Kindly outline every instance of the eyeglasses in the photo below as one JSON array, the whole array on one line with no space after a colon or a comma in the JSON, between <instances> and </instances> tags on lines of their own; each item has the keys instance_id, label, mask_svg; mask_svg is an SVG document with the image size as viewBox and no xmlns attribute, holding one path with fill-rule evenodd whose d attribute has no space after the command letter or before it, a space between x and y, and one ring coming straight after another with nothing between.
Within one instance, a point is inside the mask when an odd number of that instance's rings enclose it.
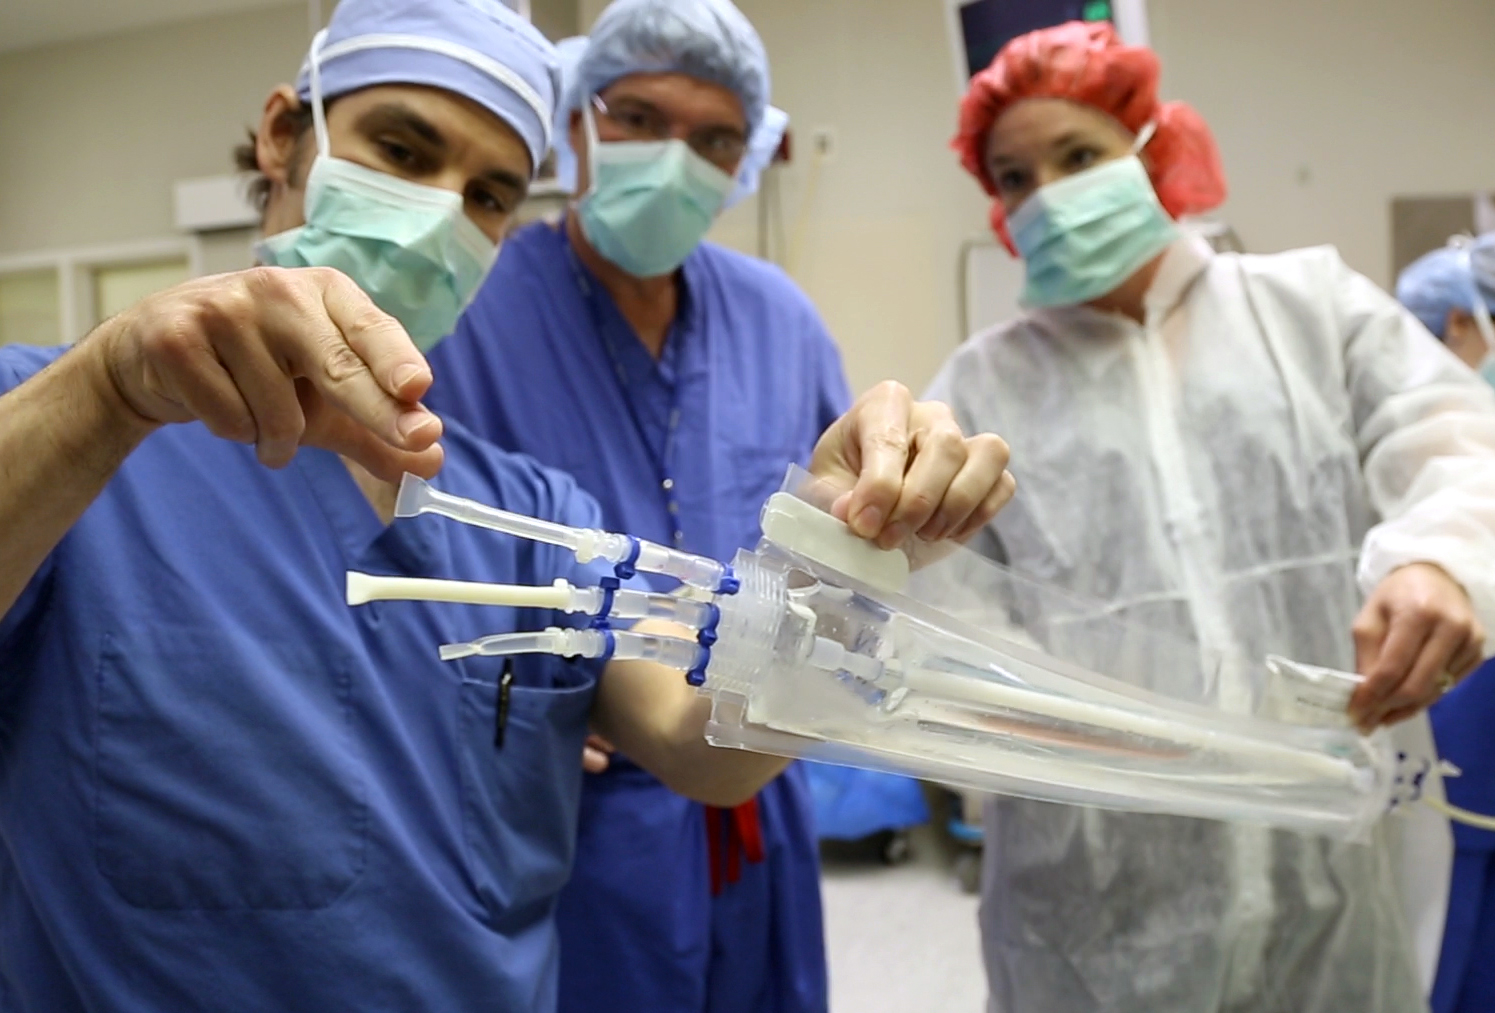
<instances>
[{"instance_id":1,"label":"eyeglasses","mask_svg":"<svg viewBox=\"0 0 1495 1013\"><path fill-rule=\"evenodd\" d=\"M631 141L665 141L676 138L682 131L659 109L645 102L628 98L617 99L610 106L598 96L593 96L591 102L597 112ZM718 125L697 128L684 133L684 142L700 157L730 172L742 158L748 144L741 131L734 127Z\"/></svg>"}]
</instances>

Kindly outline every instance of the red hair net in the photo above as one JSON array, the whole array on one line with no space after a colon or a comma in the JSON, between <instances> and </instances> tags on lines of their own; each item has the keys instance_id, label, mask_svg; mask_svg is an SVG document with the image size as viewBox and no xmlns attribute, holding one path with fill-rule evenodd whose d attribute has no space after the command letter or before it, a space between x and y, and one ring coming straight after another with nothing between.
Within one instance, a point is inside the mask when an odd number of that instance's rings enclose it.
<instances>
[{"instance_id":1,"label":"red hair net","mask_svg":"<svg viewBox=\"0 0 1495 1013\"><path fill-rule=\"evenodd\" d=\"M1022 35L1005 45L988 68L973 78L959 106L959 132L951 143L963 165L993 197L997 191L986 170L984 154L990 130L1002 114L1016 102L1031 98L1064 98L1105 112L1135 134L1151 120L1157 129L1145 148L1152 183L1162 206L1174 218L1215 209L1226 199L1226 185L1218 149L1207 125L1195 110L1181 102L1158 102L1159 61L1151 49L1123 45L1110 23L1075 22ZM1005 246L1016 255L1001 202L994 202L990 223Z\"/></svg>"}]
</instances>

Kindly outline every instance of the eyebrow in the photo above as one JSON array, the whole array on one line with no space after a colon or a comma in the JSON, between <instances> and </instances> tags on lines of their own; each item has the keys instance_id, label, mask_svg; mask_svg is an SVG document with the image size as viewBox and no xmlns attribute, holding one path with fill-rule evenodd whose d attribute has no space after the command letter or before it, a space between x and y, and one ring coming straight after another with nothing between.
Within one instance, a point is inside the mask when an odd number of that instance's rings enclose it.
<instances>
[{"instance_id":1,"label":"eyebrow","mask_svg":"<svg viewBox=\"0 0 1495 1013\"><path fill-rule=\"evenodd\" d=\"M1072 146L1077 143L1082 143L1088 140L1083 132L1079 131L1069 131L1054 140L1049 146L1051 151Z\"/></svg>"},{"instance_id":2,"label":"eyebrow","mask_svg":"<svg viewBox=\"0 0 1495 1013\"><path fill-rule=\"evenodd\" d=\"M1089 140L1083 131L1073 130L1061 135L1049 143L1048 147L1050 151L1058 151L1080 143L1089 143ZM1020 158L1001 152L992 155L989 160L989 164L993 166L1002 166L1020 162Z\"/></svg>"},{"instance_id":3,"label":"eyebrow","mask_svg":"<svg viewBox=\"0 0 1495 1013\"><path fill-rule=\"evenodd\" d=\"M483 173L482 178L490 182L513 189L521 194L525 193L529 186L529 181L515 173L504 169L494 168Z\"/></svg>"},{"instance_id":4,"label":"eyebrow","mask_svg":"<svg viewBox=\"0 0 1495 1013\"><path fill-rule=\"evenodd\" d=\"M669 115L651 100L626 94L609 101L603 99L605 107L611 110L614 106L633 107L637 111L643 111L662 118L669 119ZM731 135L740 140L746 140L745 130L734 123L709 123L692 129L696 131L712 131Z\"/></svg>"},{"instance_id":5,"label":"eyebrow","mask_svg":"<svg viewBox=\"0 0 1495 1013\"><path fill-rule=\"evenodd\" d=\"M372 131L381 128L404 128L439 150L445 150L447 146L446 140L436 127L409 107L395 102L386 102L369 110L359 118L358 127Z\"/></svg>"},{"instance_id":6,"label":"eyebrow","mask_svg":"<svg viewBox=\"0 0 1495 1013\"><path fill-rule=\"evenodd\" d=\"M405 129L423 140L438 152L445 152L448 147L447 141L438 128L412 109L397 102L386 102L374 107L363 114L358 121L358 127L368 132L374 132L380 129ZM482 174L482 178L495 184L510 188L522 194L528 189L529 181L514 172L500 168L492 168Z\"/></svg>"}]
</instances>

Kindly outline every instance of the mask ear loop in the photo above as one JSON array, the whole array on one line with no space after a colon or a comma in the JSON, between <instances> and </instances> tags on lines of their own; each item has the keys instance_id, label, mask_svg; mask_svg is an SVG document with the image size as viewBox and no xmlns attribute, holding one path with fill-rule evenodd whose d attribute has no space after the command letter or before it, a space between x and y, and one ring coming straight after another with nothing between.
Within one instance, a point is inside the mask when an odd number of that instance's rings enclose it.
<instances>
[{"instance_id":1,"label":"mask ear loop","mask_svg":"<svg viewBox=\"0 0 1495 1013\"><path fill-rule=\"evenodd\" d=\"M1139 131L1131 149L1130 155L1139 155L1156 133L1158 126L1157 120L1149 120Z\"/></svg>"},{"instance_id":2,"label":"mask ear loop","mask_svg":"<svg viewBox=\"0 0 1495 1013\"><path fill-rule=\"evenodd\" d=\"M582 108L587 149L589 176L588 190L580 196L585 197L595 193L598 185L598 158L597 153L599 141L595 118L594 109L606 112L606 108L601 99L594 94L584 101Z\"/></svg>"},{"instance_id":3,"label":"mask ear loop","mask_svg":"<svg viewBox=\"0 0 1495 1013\"><path fill-rule=\"evenodd\" d=\"M314 131L319 154L324 157L330 157L330 145L321 88L319 52L325 41L328 30L324 28L317 33L313 40L308 57L309 67L310 99L312 107Z\"/></svg>"}]
</instances>

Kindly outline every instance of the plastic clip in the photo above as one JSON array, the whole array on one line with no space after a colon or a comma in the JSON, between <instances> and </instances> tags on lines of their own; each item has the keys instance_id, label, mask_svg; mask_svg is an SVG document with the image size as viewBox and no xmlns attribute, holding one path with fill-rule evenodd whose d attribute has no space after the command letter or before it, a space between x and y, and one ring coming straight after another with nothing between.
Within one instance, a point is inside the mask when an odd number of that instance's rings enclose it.
<instances>
[{"instance_id":1,"label":"plastic clip","mask_svg":"<svg viewBox=\"0 0 1495 1013\"><path fill-rule=\"evenodd\" d=\"M703 686L706 680L706 669L709 665L709 650L706 655L701 664L686 673L686 681L688 685L697 688Z\"/></svg>"},{"instance_id":2,"label":"plastic clip","mask_svg":"<svg viewBox=\"0 0 1495 1013\"><path fill-rule=\"evenodd\" d=\"M593 618L591 625L596 629L606 629L610 627L610 615L614 605L616 594L622 584L618 576L600 578L598 584L603 593L597 614Z\"/></svg>"},{"instance_id":3,"label":"plastic clip","mask_svg":"<svg viewBox=\"0 0 1495 1013\"><path fill-rule=\"evenodd\" d=\"M629 550L628 555L614 566L615 576L620 580L630 580L637 575L636 564L641 554L641 542L635 537L629 536Z\"/></svg>"},{"instance_id":4,"label":"plastic clip","mask_svg":"<svg viewBox=\"0 0 1495 1013\"><path fill-rule=\"evenodd\" d=\"M710 604L708 613L710 618L703 624L697 635L697 643L709 650L718 641L718 630L721 619L721 611L718 605Z\"/></svg>"},{"instance_id":5,"label":"plastic clip","mask_svg":"<svg viewBox=\"0 0 1495 1013\"><path fill-rule=\"evenodd\" d=\"M1420 767L1412 777L1412 794L1409 801L1419 801L1424 793L1424 785L1427 777L1432 769L1432 762L1424 758L1421 763Z\"/></svg>"},{"instance_id":6,"label":"plastic clip","mask_svg":"<svg viewBox=\"0 0 1495 1013\"><path fill-rule=\"evenodd\" d=\"M697 634L697 643L702 648L700 664L686 673L686 681L690 686L699 688L704 685L706 678L706 671L710 663L711 649L718 640L718 629L721 619L721 612L719 607L712 603L709 613L710 617Z\"/></svg>"},{"instance_id":7,"label":"plastic clip","mask_svg":"<svg viewBox=\"0 0 1495 1013\"><path fill-rule=\"evenodd\" d=\"M612 630L606 627L602 627L597 630L604 635L604 648L598 659L599 663L605 664L612 659L616 649L616 639Z\"/></svg>"},{"instance_id":8,"label":"plastic clip","mask_svg":"<svg viewBox=\"0 0 1495 1013\"><path fill-rule=\"evenodd\" d=\"M724 573L717 588L717 593L721 595L734 595L739 592L741 585L740 579L735 576L733 569L730 565L725 565Z\"/></svg>"}]
</instances>

